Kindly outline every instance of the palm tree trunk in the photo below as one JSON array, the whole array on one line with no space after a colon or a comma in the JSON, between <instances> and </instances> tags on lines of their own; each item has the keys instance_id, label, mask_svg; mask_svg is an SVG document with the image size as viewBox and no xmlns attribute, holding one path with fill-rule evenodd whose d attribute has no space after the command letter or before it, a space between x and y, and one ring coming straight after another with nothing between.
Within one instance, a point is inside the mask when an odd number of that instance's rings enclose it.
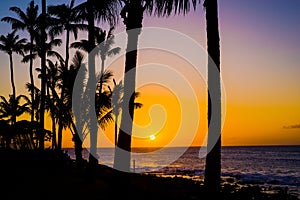
<instances>
[{"instance_id":1,"label":"palm tree trunk","mask_svg":"<svg viewBox=\"0 0 300 200\"><path fill-rule=\"evenodd\" d=\"M105 64L105 59L103 58L101 58L101 66L100 81L100 89L99 93L101 94L102 93L103 81L104 70Z\"/></svg>"},{"instance_id":2,"label":"palm tree trunk","mask_svg":"<svg viewBox=\"0 0 300 200\"><path fill-rule=\"evenodd\" d=\"M125 71L124 84L124 91L122 111L121 122L118 139L117 147L119 147L115 150L114 167L116 169L129 172L130 170L131 150L131 146L132 126L134 114L134 106L135 80L136 76L135 71L137 55L137 50L134 50L126 53ZM128 38L127 49L137 49L138 40L138 34L128 34ZM126 73L131 70L133 70L129 73ZM129 111L129 116L127 115Z\"/></svg>"},{"instance_id":3,"label":"palm tree trunk","mask_svg":"<svg viewBox=\"0 0 300 200\"><path fill-rule=\"evenodd\" d=\"M54 116L50 117L52 118L52 149L57 149L56 138L56 126L55 117Z\"/></svg>"},{"instance_id":4,"label":"palm tree trunk","mask_svg":"<svg viewBox=\"0 0 300 200\"><path fill-rule=\"evenodd\" d=\"M218 195L220 191L221 177L221 100L220 77L220 43L218 21L218 7L217 0L206 0L204 4L206 8L207 37L207 46L209 58L208 59L208 126L208 145L207 143L208 153L206 159L205 176L204 183L206 187L208 192L212 195Z\"/></svg>"},{"instance_id":5,"label":"palm tree trunk","mask_svg":"<svg viewBox=\"0 0 300 200\"><path fill-rule=\"evenodd\" d=\"M34 100L35 96L34 98L34 87L35 89L34 85L33 70L33 60L32 56L33 52L33 41L34 39L32 35L30 37L30 64L29 68L31 87L32 87L31 90L31 100L32 104L31 115L31 122L34 122L35 113L34 104L35 101Z\"/></svg>"},{"instance_id":6,"label":"palm tree trunk","mask_svg":"<svg viewBox=\"0 0 300 200\"><path fill-rule=\"evenodd\" d=\"M53 107L56 105L53 104L51 105L49 105L51 114L52 128L52 149L57 149L56 138L56 123L54 113ZM50 89L53 88L52 84L50 88L50 84L48 81L47 88L47 95L49 100L49 104L54 103L50 101Z\"/></svg>"},{"instance_id":7,"label":"palm tree trunk","mask_svg":"<svg viewBox=\"0 0 300 200\"><path fill-rule=\"evenodd\" d=\"M144 9L140 1L131 1L123 8L122 13L126 9L127 15L123 15L125 25L126 25L128 41L127 40L126 59L125 64L124 87L124 92L122 110L121 122L118 139L117 147L115 150L114 164L114 168L123 171L130 172L131 150L131 146L132 130L134 114L134 103L136 79L137 50L138 44L138 38L140 34L142 26L143 16Z\"/></svg>"},{"instance_id":8,"label":"palm tree trunk","mask_svg":"<svg viewBox=\"0 0 300 200\"><path fill-rule=\"evenodd\" d=\"M96 82L95 71L95 53L92 51L95 46L95 30L94 17L93 2L90 0L88 0L87 8L88 18L88 37L90 49L89 48L88 63L88 67L89 77L87 87L88 94L90 95L88 99L90 101L89 105L94 105L95 103L91 101L95 101L94 95L90 94L94 94ZM90 134L90 147L89 162L92 166L98 164L97 147L97 120L93 115L93 107L90 107L88 115L89 116L90 124L89 128Z\"/></svg>"},{"instance_id":9,"label":"palm tree trunk","mask_svg":"<svg viewBox=\"0 0 300 200\"><path fill-rule=\"evenodd\" d=\"M10 67L11 75L10 73L11 77L11 83L13 92L12 96L13 94L13 99L15 102L16 96L16 90L14 80L14 76L13 61L12 54L9 54L10 63ZM15 114L13 114L12 119L12 123L13 125L16 121L16 117Z\"/></svg>"},{"instance_id":10,"label":"palm tree trunk","mask_svg":"<svg viewBox=\"0 0 300 200\"><path fill-rule=\"evenodd\" d=\"M72 120L72 126L74 131L73 138L74 143L76 162L77 164L81 165L83 160L82 153L82 149L83 151L82 145L83 143L81 138L82 138L79 134L79 132L78 132L75 124Z\"/></svg>"},{"instance_id":11,"label":"palm tree trunk","mask_svg":"<svg viewBox=\"0 0 300 200\"><path fill-rule=\"evenodd\" d=\"M115 135L114 139L115 143L115 148L117 146L117 142L118 132L118 115L116 112L115 121L115 126L114 130L115 134L114 137Z\"/></svg>"},{"instance_id":12,"label":"palm tree trunk","mask_svg":"<svg viewBox=\"0 0 300 200\"><path fill-rule=\"evenodd\" d=\"M42 30L42 34L41 41L42 39L41 54L41 94L40 113L40 124L39 147L42 151L44 148L44 134L45 136L44 129L44 123L45 103L45 99L46 79L46 75L45 77L46 71L46 52L45 48L46 36L45 28L46 18L46 0L42 0L42 17L43 21L41 29Z\"/></svg>"},{"instance_id":13,"label":"palm tree trunk","mask_svg":"<svg viewBox=\"0 0 300 200\"><path fill-rule=\"evenodd\" d=\"M69 66L68 62L69 64L69 48L70 36L70 32L67 28L66 37L66 48L65 46L66 50L66 54L65 63L65 68L69 69L67 68L69 68L68 64Z\"/></svg>"},{"instance_id":14,"label":"palm tree trunk","mask_svg":"<svg viewBox=\"0 0 300 200\"><path fill-rule=\"evenodd\" d=\"M67 69L68 69L69 57L69 44L70 36L70 32L67 28L66 37L66 51L65 66L63 66ZM65 85L65 79L62 84L62 88L60 102L60 106L59 110L60 114L59 113L59 118L62 118L63 112L64 103ZM63 128L62 119L59 119L58 136L58 150L61 150L62 148L62 134Z\"/></svg>"}]
</instances>

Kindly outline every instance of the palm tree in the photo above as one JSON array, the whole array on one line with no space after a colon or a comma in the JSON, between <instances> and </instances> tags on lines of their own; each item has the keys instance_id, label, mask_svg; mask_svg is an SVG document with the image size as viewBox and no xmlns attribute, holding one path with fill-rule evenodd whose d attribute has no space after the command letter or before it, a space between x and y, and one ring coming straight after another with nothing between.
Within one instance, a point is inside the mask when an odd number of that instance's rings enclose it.
<instances>
[{"instance_id":1,"label":"palm tree","mask_svg":"<svg viewBox=\"0 0 300 200\"><path fill-rule=\"evenodd\" d=\"M206 24L207 40L208 62L208 89L209 87L208 96L208 144L207 142L208 153L206 157L205 178L204 183L207 190L213 198L218 196L220 190L221 176L221 100L220 77L220 40L218 22L218 0L204 0L204 5L206 12ZM189 10L190 4L188 0L172 1L157 0L161 6L156 6L156 13L159 15L168 15L172 12L181 12L185 13ZM194 8L198 2L199 4L201 0L192 0ZM212 107L214 111L213 115L215 117L212 118Z\"/></svg>"},{"instance_id":2,"label":"palm tree","mask_svg":"<svg viewBox=\"0 0 300 200\"><path fill-rule=\"evenodd\" d=\"M9 17L5 17L0 20L3 21L7 22L11 24L13 29L16 30L27 30L30 36L29 51L31 52L28 54L32 55L33 51L33 46L35 30L37 25L38 17L38 5L35 5L33 0L32 0L26 10L26 12L22 11L20 8L16 7L11 7L10 10L17 14L18 18ZM31 88L34 88L33 67L33 60L31 55L30 57L29 71L30 77L30 82L33 87ZM33 123L34 119L34 109L32 109L31 112L31 120ZM33 103L34 99L34 90L31 90L31 100Z\"/></svg>"},{"instance_id":3,"label":"palm tree","mask_svg":"<svg viewBox=\"0 0 300 200\"><path fill-rule=\"evenodd\" d=\"M59 61L63 61L63 59L61 55L56 51L53 50L54 47L58 47L61 46L62 42L62 40L57 38L52 38L52 39L44 43L44 48L46 52L46 56L50 57L54 57L58 59ZM42 56L42 46L41 48L42 43L41 36L37 34L35 35L36 39L35 40L36 44L33 44L33 50L32 54L24 55L22 62L27 63L32 57L32 59L36 59L37 57L41 58Z\"/></svg>"},{"instance_id":4,"label":"palm tree","mask_svg":"<svg viewBox=\"0 0 300 200\"><path fill-rule=\"evenodd\" d=\"M123 83L121 80L119 83L116 83L115 79L113 79L114 87L112 91L110 87L109 87L112 97L112 110L114 117L115 126L114 127L114 135L115 147L117 146L118 128L118 123L120 115L122 109L123 99L123 94L124 90ZM134 106L136 110L137 109L142 108L143 104L138 102L134 102ZM135 99L139 97L141 93L137 92L135 94Z\"/></svg>"},{"instance_id":5,"label":"palm tree","mask_svg":"<svg viewBox=\"0 0 300 200\"><path fill-rule=\"evenodd\" d=\"M67 68L69 67L69 51L70 33L74 33L73 34L76 41L78 34L78 30L86 30L87 25L78 23L82 21L82 19L80 15L78 15L77 8L74 6L75 0L71 0L71 3L68 5L64 4L52 6L49 6L48 9L49 14L57 18L52 18L52 20L54 20L55 25L51 27L50 34L52 36L60 34L65 30L66 32L66 54L64 66ZM61 149L62 143L62 133L63 127L62 120L59 120L58 135L58 149ZM63 103L65 91L64 82L61 83L63 84L61 88L62 89L61 94L60 100L62 101L61 104ZM62 115L62 113L59 114Z\"/></svg>"},{"instance_id":6,"label":"palm tree","mask_svg":"<svg viewBox=\"0 0 300 200\"><path fill-rule=\"evenodd\" d=\"M16 118L24 114L25 113L29 113L30 110L28 106L29 104L27 103L29 100L26 96L22 95L15 97L12 95L10 95L8 101L4 96L0 96L0 119L6 119L7 122L11 125L6 136L6 147L10 147L10 139L13 138L14 140L14 145L16 146L18 141L20 141L20 135L16 135L18 137L15 137L14 129L18 127L17 125ZM21 106L21 103L22 100L26 102L22 104Z\"/></svg>"},{"instance_id":7,"label":"palm tree","mask_svg":"<svg viewBox=\"0 0 300 200\"><path fill-rule=\"evenodd\" d=\"M84 55L79 51L76 51L69 69L64 69L65 71L62 70L62 79L65 79L65 83L66 93L65 97L67 102L66 104L69 111L68 111L70 118L70 124L69 128L71 131L73 135L73 141L74 143L76 160L77 164L81 165L82 161L83 161L82 152L83 134L82 133L82 121L78 119L77 118L75 122L74 115L78 114L77 113L73 113L72 106L73 101L72 97L74 84L79 70L81 67L85 67L84 62L83 64L84 59ZM80 97L76 97L75 100L81 99L80 98ZM81 94L84 92L78 92Z\"/></svg>"},{"instance_id":8,"label":"palm tree","mask_svg":"<svg viewBox=\"0 0 300 200\"><path fill-rule=\"evenodd\" d=\"M112 46L114 43L114 37L113 33L114 27L111 27L107 35L105 31L100 30L100 34L96 34L96 38L97 42L98 43L97 48L100 54L101 60L101 70L100 74L103 75L104 75L105 63L106 58L112 56L116 55L120 52L121 48L119 47L112 48ZM103 81L103 76L101 76L100 79L100 94L102 93Z\"/></svg>"},{"instance_id":9,"label":"palm tree","mask_svg":"<svg viewBox=\"0 0 300 200\"><path fill-rule=\"evenodd\" d=\"M31 83L26 83L26 85L25 86L29 93L31 94L32 89L34 92L34 97L35 95L34 101L28 99L28 102L27 102L29 105L30 113L32 113L32 109L33 109L38 112L35 112L35 116L36 121L29 123L32 125L32 129L36 134L39 127L39 122L38 124L39 119L39 115L40 101L40 89L35 86L31 85ZM38 141L36 136L34 139L33 135L33 131L30 136L32 137L31 139L32 141L36 140L36 142L33 142L34 148L35 149L37 149Z\"/></svg>"},{"instance_id":10,"label":"palm tree","mask_svg":"<svg viewBox=\"0 0 300 200\"><path fill-rule=\"evenodd\" d=\"M49 112L50 116L52 120L52 149L56 149L57 148L56 137L56 124L60 107L58 103L59 100L56 93L56 89L59 81L59 72L58 65L56 62L55 64L50 60L48 60L48 63L46 71L47 78L47 82L46 86L47 90L46 106L45 108L50 111Z\"/></svg>"},{"instance_id":11,"label":"palm tree","mask_svg":"<svg viewBox=\"0 0 300 200\"><path fill-rule=\"evenodd\" d=\"M24 51L23 51L26 40L25 38L19 40L19 36L14 34L16 33L16 31L15 29L13 32L7 34L6 36L2 35L0 37L0 50L8 54L9 56L10 63L11 81L12 88L13 92L12 97L14 99L16 99L16 90L14 81L14 77L13 58L13 54L14 52L21 55L24 55ZM13 122L15 122L15 120L17 119L13 118Z\"/></svg>"},{"instance_id":12,"label":"palm tree","mask_svg":"<svg viewBox=\"0 0 300 200\"><path fill-rule=\"evenodd\" d=\"M119 47L111 48L114 44L114 37L113 33L114 27L111 27L108 33L107 33L101 29L97 28L95 30L95 44L96 46L94 50L96 54L100 54L101 62L101 67L100 74L104 74L105 66L105 61L107 57L115 56L116 55L120 52L121 48ZM75 48L80 49L86 52L90 51L89 50L89 44L88 40L82 40L79 42L74 42L71 44L71 48ZM102 93L103 77L100 77L100 93Z\"/></svg>"},{"instance_id":13,"label":"palm tree","mask_svg":"<svg viewBox=\"0 0 300 200\"><path fill-rule=\"evenodd\" d=\"M18 117L25 113L30 111L28 102L29 98L24 95L20 95L16 97L13 97L13 95L10 95L8 101L4 96L0 96L0 119L7 119L7 123L8 122L12 125L16 123L16 117ZM26 102L25 103L21 105L21 102L22 100Z\"/></svg>"},{"instance_id":14,"label":"palm tree","mask_svg":"<svg viewBox=\"0 0 300 200\"><path fill-rule=\"evenodd\" d=\"M218 22L218 0L205 0L204 5L206 10L207 42L207 49L209 57L208 68L208 89L209 87L208 96L208 142L207 146L208 150L208 153L206 157L206 161L205 176L204 183L208 191L213 195L218 195L220 190L221 178L221 99L220 76L220 42ZM212 117L212 108L214 109L213 118Z\"/></svg>"},{"instance_id":15,"label":"palm tree","mask_svg":"<svg viewBox=\"0 0 300 200\"><path fill-rule=\"evenodd\" d=\"M132 121L134 117L134 101L136 74L137 52L138 39L142 29L143 16L145 11L149 12L151 14L153 11L160 16L169 16L172 12L179 13L185 13L189 11L190 5L190 1L188 0L179 1L153 0L122 0L124 6L120 14L123 19L123 22L126 27L127 35L127 48L125 64L124 87L124 93L123 100L124 102L122 110L128 110L128 112L122 112L120 129L119 131L118 142L117 147L115 153L114 168L118 169L122 171L130 171L130 161L132 126ZM197 0L192 0L193 5L195 5ZM130 70L131 71L130 76L128 75ZM129 113L130 116L127 116L127 113Z\"/></svg>"},{"instance_id":16,"label":"palm tree","mask_svg":"<svg viewBox=\"0 0 300 200\"><path fill-rule=\"evenodd\" d=\"M115 117L114 136L115 147L117 146L118 128L119 114L120 116L122 102L123 100L122 101L123 88L123 84L121 80L117 85L115 79L113 79L114 84L114 88L112 92L112 100L113 112Z\"/></svg>"},{"instance_id":17,"label":"palm tree","mask_svg":"<svg viewBox=\"0 0 300 200\"><path fill-rule=\"evenodd\" d=\"M48 13L53 16L57 18L51 18L53 25L50 30L49 33L52 37L63 33L63 31L66 31L66 37L65 35L66 40L65 53L65 67L69 68L69 51L70 35L72 32L76 41L77 39L79 30L86 30L87 26L84 24L79 24L82 20L81 16L78 14L77 9L74 5L75 4L75 0L71 0L70 4L69 5L63 4L52 6L48 6Z\"/></svg>"},{"instance_id":18,"label":"palm tree","mask_svg":"<svg viewBox=\"0 0 300 200\"><path fill-rule=\"evenodd\" d=\"M46 16L47 18L46 4L46 0L42 0L42 6L41 21L40 25L41 37L41 94L40 113L40 125L41 135L39 143L39 147L42 151L44 148L44 129L45 115L44 117L45 111L45 106L46 80L46 52L45 45L47 37L46 32L47 23Z\"/></svg>"},{"instance_id":19,"label":"palm tree","mask_svg":"<svg viewBox=\"0 0 300 200\"><path fill-rule=\"evenodd\" d=\"M127 33L127 48L125 64L124 79L124 91L123 102L124 100L122 111L121 122L119 131L117 147L115 150L114 164L114 168L123 171L130 171L131 144L132 124L132 120L134 117L134 98L135 88L136 74L137 52L138 38L141 32L143 17L144 12L149 5L150 7L150 1L136 0L123 0L124 4L125 4L120 14L126 27ZM130 69L134 73L130 73L130 77L128 76ZM127 116L127 109L129 112L130 116ZM134 31L129 31L132 29L137 29Z\"/></svg>"},{"instance_id":20,"label":"palm tree","mask_svg":"<svg viewBox=\"0 0 300 200\"><path fill-rule=\"evenodd\" d=\"M104 0L100 1L94 0L88 0L77 6L77 10L79 11L79 15L88 23L88 40L89 44L88 67L89 78L87 86L88 93L93 94L92 90L95 86L93 85L96 83L95 72L95 54L92 50L96 47L95 44L95 19L104 22L108 22L112 25L116 24L116 19L118 15L117 10L119 3L118 1ZM97 121L92 116L92 110L90 110L89 120L91 120L89 128L91 139L91 146L90 150L89 163L93 165L98 163L98 158L94 157L97 153ZM91 102L95 100L91 97L86 100L90 101L90 105L94 104Z\"/></svg>"}]
</instances>

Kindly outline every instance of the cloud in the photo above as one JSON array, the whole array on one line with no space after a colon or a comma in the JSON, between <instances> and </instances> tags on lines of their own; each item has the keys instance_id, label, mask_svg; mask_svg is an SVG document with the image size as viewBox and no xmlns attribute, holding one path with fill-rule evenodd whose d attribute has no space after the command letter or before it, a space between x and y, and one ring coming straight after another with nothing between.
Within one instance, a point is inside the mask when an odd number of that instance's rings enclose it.
<instances>
[{"instance_id":1,"label":"cloud","mask_svg":"<svg viewBox=\"0 0 300 200\"><path fill-rule=\"evenodd\" d=\"M295 124L293 125L283 126L284 129L300 129L300 124Z\"/></svg>"}]
</instances>

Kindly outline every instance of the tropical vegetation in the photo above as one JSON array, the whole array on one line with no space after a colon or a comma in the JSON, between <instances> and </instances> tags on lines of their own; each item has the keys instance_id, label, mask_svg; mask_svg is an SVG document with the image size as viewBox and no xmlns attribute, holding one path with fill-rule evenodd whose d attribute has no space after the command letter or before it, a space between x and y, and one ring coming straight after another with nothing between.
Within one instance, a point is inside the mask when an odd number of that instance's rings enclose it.
<instances>
[{"instance_id":1,"label":"tropical vegetation","mask_svg":"<svg viewBox=\"0 0 300 200\"><path fill-rule=\"evenodd\" d=\"M88 132L90 139L90 149L89 164L94 165L98 164L97 149L97 137L98 123L103 130L111 122L121 120L119 130L115 127L115 143L117 147L115 153L114 168L124 171L130 171L130 164L132 131L132 120L135 108L139 108L141 104L134 102L137 96L135 89L136 85L135 74L137 62L139 36L142 32L144 13L161 17L169 16L173 13L184 15L199 4L200 0L122 0L118 1L106 0L87 0L80 4L76 4L75 0L71 0L69 4L50 5L46 9L46 0L42 0L42 11L32 0L25 11L17 7L9 8L17 17L6 16L0 20L11 24L12 32L0 37L0 50L9 55L11 77L12 93L8 99L1 95L0 109L1 125L6 128L1 131L0 143L4 148L27 149L45 149L45 141L51 141L51 148L55 150L62 150L63 129L69 129L73 136L76 158L77 163L82 163L82 143ZM213 119L217 127L209 128L208 146L212 148L207 157L206 163L205 184L208 190L215 194L220 188L220 154L221 150L220 121L220 74L210 72L212 66L208 66L208 81L209 87L217 96L217 101L211 101L209 94L208 118L209 124ZM104 70L106 57L119 54L120 48L111 48L114 41L113 31L120 16L126 28L127 34L127 49L134 50L126 52L124 70L124 82L116 83L113 78L113 72ZM204 0L204 5L206 12L208 53L220 71L220 54L217 0ZM29 62L30 83L25 84L31 98L21 95L17 96L14 79L13 53L23 55L23 62ZM72 98L73 88L77 78L81 84L81 92L76 101L82 101L78 105L82 113L73 113L72 106L75 100ZM45 130L45 113L49 113L52 123L52 131ZM54 49L62 45L62 40L55 38L64 34L65 42L64 56L59 52ZM17 121L17 117L29 112L31 117L30 123L23 120ZM25 39L21 39L17 32L24 30L29 34L29 42ZM100 74L96 76L96 56L101 59ZM217 107L217 120L211 118L211 106ZM78 49L75 54L70 65L70 48ZM39 78L42 86L37 87L33 78ZM87 33L87 39L78 38L79 33ZM216 134L218 138L216 145L212 144L211 140ZM130 118L126 117L125 112L119 112L127 108L130 114ZM104 87L105 83L113 83L114 88ZM103 28L105 24L111 27L107 33ZM123 102L128 102L130 107L126 108ZM38 74L38 77L34 77L34 68ZM135 72L128 77L127 71ZM71 34L73 34L75 41L71 42ZM40 66L34 61L39 58ZM80 71L85 73L76 78ZM92 117L96 111L97 119ZM125 132L124 126L130 133ZM85 56L88 62L83 61ZM15 127L28 127L22 129ZM81 119L89 119L87 122Z\"/></svg>"}]
</instances>

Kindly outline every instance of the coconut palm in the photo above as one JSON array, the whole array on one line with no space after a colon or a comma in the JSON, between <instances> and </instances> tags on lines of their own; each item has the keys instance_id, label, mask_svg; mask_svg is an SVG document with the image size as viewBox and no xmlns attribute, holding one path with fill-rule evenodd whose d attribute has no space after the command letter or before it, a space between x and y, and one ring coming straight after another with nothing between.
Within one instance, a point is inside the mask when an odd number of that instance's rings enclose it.
<instances>
[{"instance_id":1,"label":"coconut palm","mask_svg":"<svg viewBox=\"0 0 300 200\"><path fill-rule=\"evenodd\" d=\"M80 79L81 77L77 77L78 72L81 67L85 69L85 64L83 63L84 59L84 55L79 51L76 51L69 69L63 69L66 71L62 71L62 77L65 81L66 94L65 95L66 102L67 107L69 110L70 121L69 128L71 131L73 136L73 140L75 149L76 162L80 165L83 160L82 153L83 133L82 135L83 120L75 118L73 117L78 113L73 113L72 107L73 101L72 97L73 93L73 89L76 77ZM81 99L81 97L76 97L75 95L75 101ZM80 94L84 93L82 92L84 91L76 91ZM83 78L80 80L84 80L84 78ZM84 85L83 83L80 85Z\"/></svg>"},{"instance_id":2,"label":"coconut palm","mask_svg":"<svg viewBox=\"0 0 300 200\"><path fill-rule=\"evenodd\" d=\"M99 45L97 45L97 48L100 54L101 60L101 69L100 74L104 74L105 65L105 61L107 57L113 56L118 54L120 51L121 50L120 47L111 48L114 43L114 37L113 33L114 27L111 27L107 35L105 31L100 30L100 34L96 34L96 38L97 42ZM100 79L100 94L102 93L103 83L103 76L101 76Z\"/></svg>"},{"instance_id":3,"label":"coconut palm","mask_svg":"<svg viewBox=\"0 0 300 200\"><path fill-rule=\"evenodd\" d=\"M49 32L49 33L52 37L55 36L59 35L63 33L63 31L66 31L65 36L66 40L65 53L65 64L64 64L68 69L69 65L69 49L70 35L72 32L76 41L77 39L79 30L86 30L87 26L84 24L79 24L82 20L81 16L79 15L75 6L74 7L75 1L76 0L71 0L71 1L69 5L65 4L56 5L52 6L48 6L48 13L53 16L51 19L53 24Z\"/></svg>"},{"instance_id":4,"label":"coconut palm","mask_svg":"<svg viewBox=\"0 0 300 200\"><path fill-rule=\"evenodd\" d=\"M204 6L206 13L206 22L207 42L208 62L208 89L209 87L208 96L208 144L207 142L208 153L206 157L205 178L204 183L207 190L213 196L218 195L220 190L221 177L221 100L220 77L220 42L218 22L218 0L204 0ZM173 12L178 13L182 12L185 13L189 10L190 4L189 0L176 1L172 0L168 1L162 0L157 0L159 6L156 7L156 13L159 15L168 15ZM195 5L201 2L198 0L190 0L194 7ZM212 107L214 111L212 119Z\"/></svg>"},{"instance_id":5,"label":"coconut palm","mask_svg":"<svg viewBox=\"0 0 300 200\"><path fill-rule=\"evenodd\" d=\"M57 148L56 137L56 125L59 118L58 115L60 107L58 103L59 100L57 95L56 90L59 80L59 68L57 63L54 64L51 60L47 60L48 65L46 70L47 82L46 86L47 90L46 101L46 105L45 107L47 111L48 109L52 122L52 147L53 149Z\"/></svg>"},{"instance_id":6,"label":"coconut palm","mask_svg":"<svg viewBox=\"0 0 300 200\"><path fill-rule=\"evenodd\" d=\"M29 98L24 95L19 95L16 97L15 97L12 95L10 95L8 101L4 96L0 96L0 119L6 119L8 123L9 123L12 125L16 123L16 117L18 117L30 111L28 102ZM21 104L22 101L25 101L25 103Z\"/></svg>"},{"instance_id":7,"label":"coconut palm","mask_svg":"<svg viewBox=\"0 0 300 200\"><path fill-rule=\"evenodd\" d=\"M220 190L221 178L221 99L220 76L220 42L218 22L218 0L205 0L204 5L206 12L206 17L207 45L207 49L209 57L208 68L208 103L208 142L207 146L208 150L208 153L206 157L206 161L205 176L204 183L208 191L214 199L213 195L218 195ZM212 115L212 107L214 111ZM214 96L209 96L212 94Z\"/></svg>"},{"instance_id":8,"label":"coconut palm","mask_svg":"<svg viewBox=\"0 0 300 200\"><path fill-rule=\"evenodd\" d=\"M15 148L16 146L18 141L21 141L20 135L16 135L14 131L18 126L16 120L16 118L24 114L25 113L29 113L30 109L29 109L27 101L29 101L29 100L26 96L22 95L15 97L12 95L10 95L8 101L4 96L0 96L0 119L4 119L11 125L6 136L6 146L9 147L10 145L10 139L12 138L14 142ZM23 100L26 103L21 104Z\"/></svg>"},{"instance_id":9,"label":"coconut palm","mask_svg":"<svg viewBox=\"0 0 300 200\"><path fill-rule=\"evenodd\" d=\"M52 26L49 32L51 36L62 34L64 30L66 33L65 54L66 54L64 66L67 68L69 67L69 49L70 35L72 32L76 41L78 34L78 30L86 30L87 26L84 24L79 24L82 20L81 16L79 15L78 14L76 7L74 6L75 2L75 0L71 0L70 4L69 5L63 4L53 6L49 6L48 9L49 14L53 16L52 20L54 21L54 26ZM62 143L62 133L63 127L61 119L59 122L58 133L58 148L61 149ZM61 90L62 88L60 99L63 103L65 91L64 90L65 87L62 84ZM64 84L64 82L61 83ZM59 114L62 115L62 113Z\"/></svg>"},{"instance_id":10,"label":"coconut palm","mask_svg":"<svg viewBox=\"0 0 300 200\"><path fill-rule=\"evenodd\" d=\"M136 70L137 52L138 38L141 32L144 12L148 6L149 9L152 1L134 0L123 0L124 6L120 14L126 27L127 33L127 48L125 64L124 79L124 91L123 102L124 100L122 111L130 111L128 112L122 112L120 128L119 131L117 147L115 151L114 164L114 168L123 171L130 172L131 143L132 125L132 121L134 113L134 99L136 75ZM131 71L130 78L127 72ZM130 31L131 29L135 29L135 31ZM130 116L126 116L129 112Z\"/></svg>"},{"instance_id":11,"label":"coconut palm","mask_svg":"<svg viewBox=\"0 0 300 200\"><path fill-rule=\"evenodd\" d=\"M104 0L99 1L95 0L87 0L81 4L77 6L77 10L79 11L79 15L87 22L88 26L88 40L89 44L88 67L89 78L88 81L87 88L89 92L86 94L93 94L92 88L95 88L96 79L95 74L95 54L92 50L96 47L95 42L95 20L109 23L113 26L116 22L116 19L118 15L118 9L119 3L118 1ZM98 158L94 157L97 153L97 120L92 118L92 110L90 110L89 120L91 120L89 128L91 139L91 144L89 160L90 164L94 165L98 163ZM88 102L89 100L91 105L94 98L87 98Z\"/></svg>"},{"instance_id":12,"label":"coconut palm","mask_svg":"<svg viewBox=\"0 0 300 200\"><path fill-rule=\"evenodd\" d=\"M99 54L101 59L101 63L100 74L104 74L105 68L105 61L107 57L115 56L116 55L121 51L120 47L116 47L112 48L114 44L114 37L113 33L114 27L111 27L107 34L107 32L97 28L95 30L95 44L96 46L94 50L97 54ZM89 50L89 44L88 40L82 40L79 42L75 42L71 44L71 48L75 48L80 49L86 52L90 51ZM100 93L102 93L103 79L103 77L100 77Z\"/></svg>"},{"instance_id":13,"label":"coconut palm","mask_svg":"<svg viewBox=\"0 0 300 200\"><path fill-rule=\"evenodd\" d=\"M210 90L210 94L215 94L211 100L209 95L208 103L208 124L210 125L212 115L211 111L212 106L216 109L216 113L214 113L214 122L215 126L213 128L209 126L208 143L209 152L206 158L205 184L210 192L211 190L213 195L220 187L220 180L221 162L220 158L221 146L221 105L220 101L221 97L220 84L220 50L219 39L218 16L218 11L217 0L205 0L204 5L206 10L207 32L207 45L208 53L213 62L209 62L208 71L208 83ZM199 0L193 0L171 1L161 0L143 1L123 0L124 6L121 13L122 18L127 30L142 28L143 14L145 10L156 13L159 16L169 16L172 12L185 14L189 11L191 4L195 7ZM126 118L122 116L121 124L118 142L118 147L115 152L115 156L114 167L121 170L129 171L130 167L131 135L133 114L134 114L133 101L132 94L134 94L135 84L135 74L131 75L129 81L126 77L126 72L135 68L136 66L137 51L126 52L125 74L124 83L125 90L124 97L129 104L130 119ZM127 32L128 36L127 49L137 49L139 30L134 32ZM218 73L215 73L213 63L217 66ZM122 130L128 130L127 134ZM216 137L218 138L216 144L215 141ZM213 101L215 105L211 105Z\"/></svg>"},{"instance_id":14,"label":"coconut palm","mask_svg":"<svg viewBox=\"0 0 300 200\"><path fill-rule=\"evenodd\" d=\"M114 87L112 91L110 87L109 87L112 97L112 110L114 117L115 126L114 127L114 136L115 146L117 146L118 128L118 123L120 115L122 109L123 99L123 94L124 90L123 83L121 80L119 83L116 83L115 79L113 79ZM142 108L143 104L138 102L134 102L134 106L136 110L137 109ZM135 99L139 97L141 93L137 92L135 94Z\"/></svg>"},{"instance_id":15,"label":"coconut palm","mask_svg":"<svg viewBox=\"0 0 300 200\"><path fill-rule=\"evenodd\" d=\"M123 171L130 171L131 144L132 130L132 121L134 117L134 100L136 75L137 53L137 49L139 37L142 29L143 17L145 10L151 14L153 12L159 15L170 15L171 11L175 8L175 13L179 7L178 12L182 10L186 11L189 7L187 6L189 1L180 1L152 0L122 0L123 7L119 15L123 18L123 22L126 27L127 35L127 49L125 61L124 88L124 93L123 100L124 102L122 110L128 110L128 112L122 112L120 128L119 131L117 147L115 151L114 168ZM128 72L130 71L130 78Z\"/></svg>"},{"instance_id":16,"label":"coconut palm","mask_svg":"<svg viewBox=\"0 0 300 200\"><path fill-rule=\"evenodd\" d=\"M9 17L5 17L0 20L11 24L13 29L16 30L27 30L30 36L29 50L29 54L32 55L33 49L34 38L35 30L37 25L38 17L38 5L35 5L33 0L32 0L24 13L20 8L16 7L11 7L10 10L14 12L18 17L19 18ZM31 55L30 58L29 63L29 68L30 82L34 89L33 65L33 60ZM34 119L34 109L32 109L31 112L31 120L33 123ZM31 100L33 103L34 99L34 90L32 90L31 92L30 90L31 96Z\"/></svg>"},{"instance_id":17,"label":"coconut palm","mask_svg":"<svg viewBox=\"0 0 300 200\"><path fill-rule=\"evenodd\" d=\"M11 81L12 88L13 92L12 97L14 99L16 99L16 90L14 80L14 76L13 57L13 53L24 55L24 50L23 52L24 47L24 43L25 44L27 40L23 38L24 39L19 39L19 35L16 35L16 30L15 30L10 33L9 32L6 36L2 35L0 37L0 51L2 51L8 54L9 56L10 63ZM13 122L15 122L15 120L17 119L13 118Z\"/></svg>"},{"instance_id":18,"label":"coconut palm","mask_svg":"<svg viewBox=\"0 0 300 200\"><path fill-rule=\"evenodd\" d=\"M39 29L41 38L40 39L41 43L40 48L41 46L41 94L40 113L40 130L44 130L45 116L45 109L46 89L46 49L45 45L47 37L46 33L47 23L46 16L47 18L46 4L46 0L42 0L42 11L40 19L41 21ZM41 135L39 143L39 147L42 151L44 148L44 138L43 136L44 132L41 132Z\"/></svg>"}]
</instances>

